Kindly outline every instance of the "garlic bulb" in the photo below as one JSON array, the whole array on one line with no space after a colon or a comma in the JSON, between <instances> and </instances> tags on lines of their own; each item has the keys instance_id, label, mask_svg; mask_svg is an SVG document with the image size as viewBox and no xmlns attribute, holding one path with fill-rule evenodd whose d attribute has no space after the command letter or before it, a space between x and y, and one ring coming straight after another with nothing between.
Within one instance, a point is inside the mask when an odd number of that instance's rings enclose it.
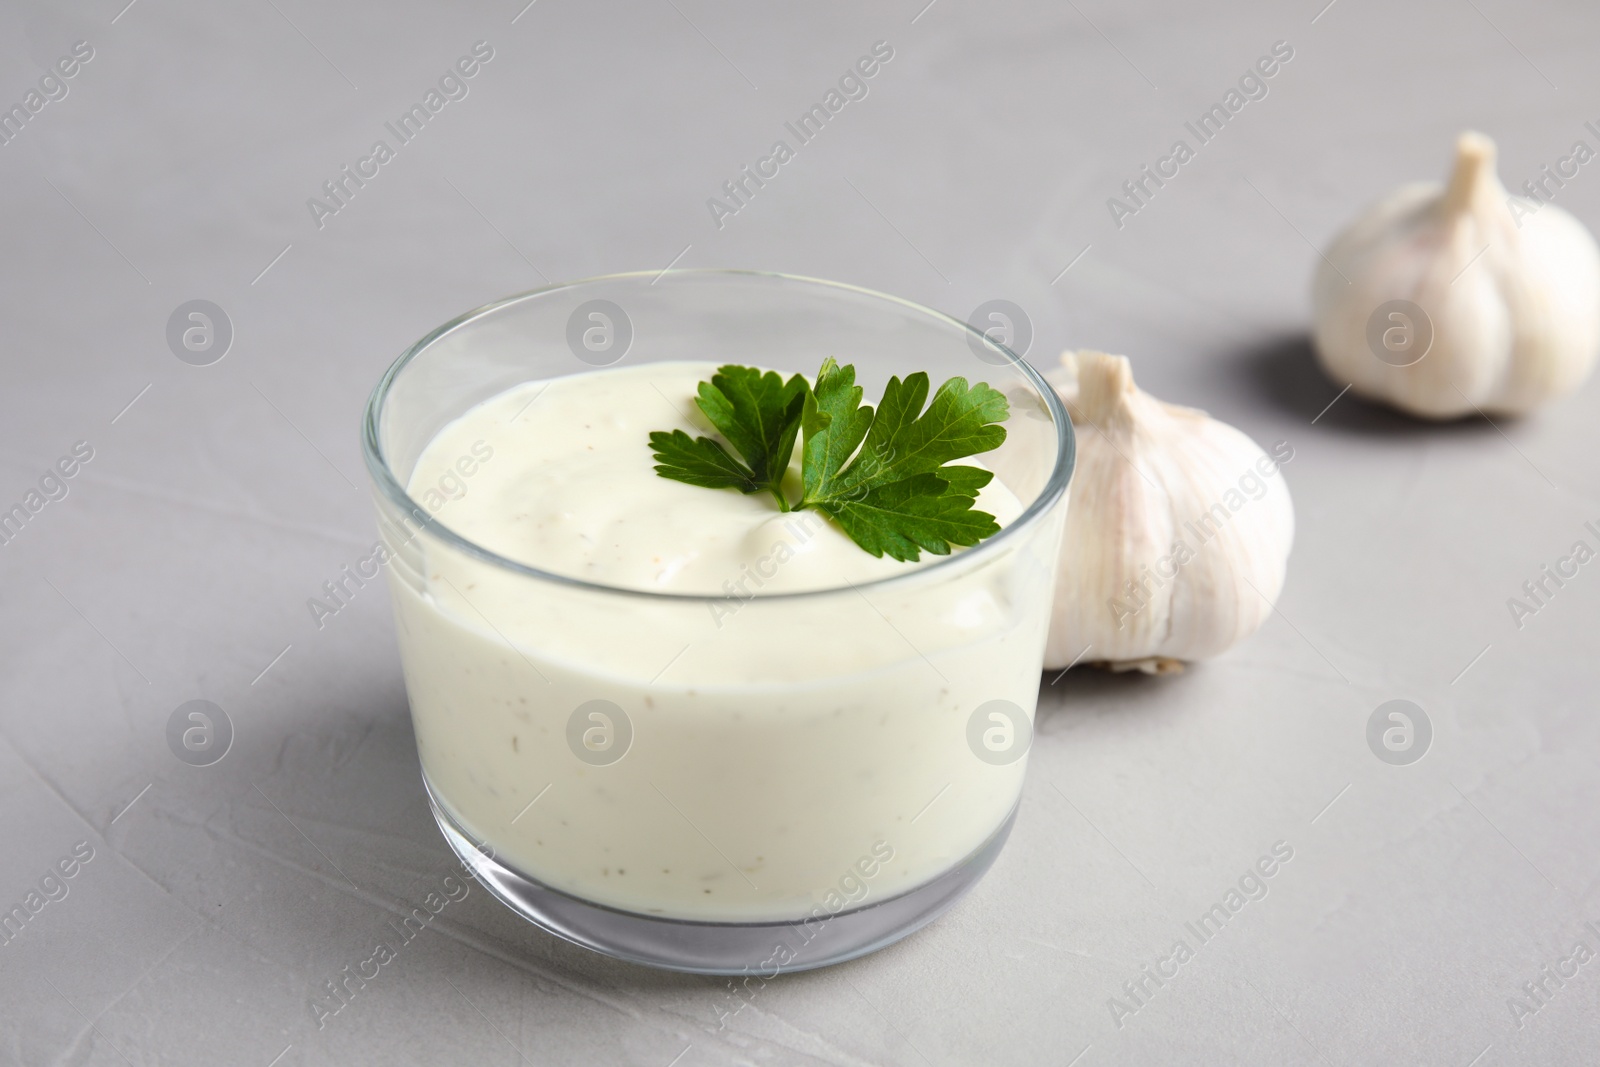
<instances>
[{"instance_id":1,"label":"garlic bulb","mask_svg":"<svg viewBox=\"0 0 1600 1067\"><path fill-rule=\"evenodd\" d=\"M1096 352L1064 353L1061 370L1051 377L1071 416L1078 441L1046 665L1060 668L1079 661L1156 674L1181 669L1181 662L1215 656L1260 627L1282 588L1294 527L1292 502L1278 466L1293 459L1293 448L1281 442L1270 456L1241 432L1198 411L1163 403L1135 388L1127 358Z\"/></svg>"},{"instance_id":2,"label":"garlic bulb","mask_svg":"<svg viewBox=\"0 0 1600 1067\"><path fill-rule=\"evenodd\" d=\"M1600 350L1600 251L1587 228L1552 204L1508 195L1495 174L1495 146L1487 136L1469 132L1458 138L1455 169L1447 186L1424 182L1403 186L1367 209L1335 241L1316 271L1313 287L1315 348L1328 375L1361 394L1388 402L1415 415L1444 420L1475 412L1521 415L1574 388L1588 375Z\"/></svg>"}]
</instances>

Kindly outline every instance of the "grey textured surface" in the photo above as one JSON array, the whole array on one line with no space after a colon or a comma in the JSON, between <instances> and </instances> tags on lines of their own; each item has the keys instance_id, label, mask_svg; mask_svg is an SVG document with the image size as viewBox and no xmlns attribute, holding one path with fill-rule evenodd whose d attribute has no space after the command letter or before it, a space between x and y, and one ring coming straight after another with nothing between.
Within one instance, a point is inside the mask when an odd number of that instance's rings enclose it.
<instances>
[{"instance_id":1,"label":"grey textured surface","mask_svg":"<svg viewBox=\"0 0 1600 1067\"><path fill-rule=\"evenodd\" d=\"M1307 283L1319 247L1358 206L1400 181L1442 175L1454 133L1472 125L1498 138L1508 186L1555 162L1600 114L1600 15L1591 5L1470 0L1191 4L900 3L767 6L687 1L320 5L304 0L94 0L0 10L0 101L19 101L52 62L86 39L95 55L0 153L4 254L0 496L8 507L80 439L94 457L0 554L0 903L9 909L82 841L95 855L0 953L0 1062L34 1064L626 1063L654 1067L730 1064L1582 1064L1600 1048L1600 962L1587 963L1518 1028L1507 1003L1581 941L1600 951L1596 684L1600 578L1587 568L1519 631L1504 602L1600 519L1600 383L1524 422L1425 427L1350 399L1315 370L1306 347ZM1031 314L1041 366L1068 344L1128 353L1145 388L1234 422L1262 443L1289 440L1299 531L1279 616L1229 655L1174 678L1047 676L1020 821L988 881L937 925L879 955L735 996L724 983L620 966L541 934L474 889L319 1031L307 1000L437 881L450 858L424 807L386 598L375 584L318 631L304 603L374 538L354 428L371 383L404 346L462 309L551 280L671 264L778 269L851 281L964 314L991 297L1014 300ZM1104 203L1280 39L1295 58L1152 202L1118 230ZM719 230L704 203L880 39L895 56L819 137ZM305 203L481 39L495 54L456 99L320 229ZM1120 1027L1107 1004L1279 840L1294 852L1269 885ZM1421 763L1390 767L1367 750L1366 718L1392 697L1423 705L1436 733ZM224 707L237 734L222 762L186 767L166 746L168 716L192 698ZM197 297L225 308L236 336L221 362L194 368L167 350L168 315ZM1600 226L1600 174L1586 166L1557 202Z\"/></svg>"}]
</instances>

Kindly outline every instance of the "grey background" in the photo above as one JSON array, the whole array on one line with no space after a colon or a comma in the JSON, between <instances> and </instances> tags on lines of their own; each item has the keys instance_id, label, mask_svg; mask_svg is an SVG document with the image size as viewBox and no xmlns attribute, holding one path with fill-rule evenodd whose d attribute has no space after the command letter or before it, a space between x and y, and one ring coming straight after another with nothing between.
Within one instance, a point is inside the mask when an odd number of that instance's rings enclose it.
<instances>
[{"instance_id":1,"label":"grey background","mask_svg":"<svg viewBox=\"0 0 1600 1067\"><path fill-rule=\"evenodd\" d=\"M79 38L96 56L0 155L4 354L0 410L0 496L7 507L79 439L95 458L0 554L0 902L9 908L80 840L96 856L0 955L0 1062L35 1064L627 1063L655 1067L725 1064L1573 1064L1593 1062L1600 1035L1600 962L1590 962L1518 1030L1506 1002L1600 922L1595 687L1600 574L1592 564L1519 631L1504 602L1600 518L1600 382L1521 423L1424 426L1345 397L1313 367L1304 340L1315 252L1360 205L1401 181L1442 176L1456 132L1474 126L1498 139L1508 186L1555 162L1600 114L1600 15L1591 5L1480 0L1255 2L1121 6L1107 0L774 5L678 0L319 4L306 0L96 0L0 10L0 101L13 102ZM1031 314L1041 367L1068 345L1128 353L1144 388L1235 423L1264 445L1286 439L1299 528L1279 615L1227 656L1169 679L1047 674L1018 829L988 880L941 922L885 953L765 986L741 1012L724 983L621 966L539 933L474 888L319 1032L306 998L438 881L450 857L424 806L384 588L373 584L318 632L304 602L374 539L354 430L366 392L403 347L460 310L552 280L672 264L776 269L857 282L964 315L985 299L1012 299ZM896 50L869 90L719 231L704 204L880 38ZM319 231L304 203L480 38L496 51L469 89ZM1119 231L1104 203L1281 38L1296 51L1270 88ZM1120 1030L1106 1004L1279 840L1295 858ZM1394 697L1424 706L1434 725L1433 751L1412 766L1386 766L1366 748L1367 716ZM219 703L237 731L225 760L196 769L167 750L167 716L191 698ZM221 363L193 368L166 349L167 315L192 298L226 308L236 339ZM1560 191L1559 204L1600 226L1600 162Z\"/></svg>"}]
</instances>

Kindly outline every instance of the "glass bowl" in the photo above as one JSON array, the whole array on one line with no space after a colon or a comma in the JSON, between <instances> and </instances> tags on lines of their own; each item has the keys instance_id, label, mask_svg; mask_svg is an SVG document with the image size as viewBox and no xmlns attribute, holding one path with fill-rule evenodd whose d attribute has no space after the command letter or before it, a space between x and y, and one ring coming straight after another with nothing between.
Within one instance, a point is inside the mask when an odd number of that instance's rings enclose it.
<instances>
[{"instance_id":1,"label":"glass bowl","mask_svg":"<svg viewBox=\"0 0 1600 1067\"><path fill-rule=\"evenodd\" d=\"M424 784L443 835L498 899L549 932L603 953L648 965L699 973L776 975L849 959L901 939L942 913L980 878L1002 847L1015 815L1031 733L1073 457L1072 427L1057 397L1031 366L962 322L913 303L840 283L766 273L690 270L599 277L514 296L455 318L410 347L385 373L368 401L363 430ZM407 488L420 455L442 428L484 400L523 383L646 361L711 360L813 374L825 355L853 364L871 402L891 375L926 370L935 385L954 375L991 384L1011 400L1005 444L977 458L1021 501L1021 515L981 544L880 580L808 592L764 593L759 576L719 597L608 588L506 558L456 533L435 500Z\"/></svg>"}]
</instances>

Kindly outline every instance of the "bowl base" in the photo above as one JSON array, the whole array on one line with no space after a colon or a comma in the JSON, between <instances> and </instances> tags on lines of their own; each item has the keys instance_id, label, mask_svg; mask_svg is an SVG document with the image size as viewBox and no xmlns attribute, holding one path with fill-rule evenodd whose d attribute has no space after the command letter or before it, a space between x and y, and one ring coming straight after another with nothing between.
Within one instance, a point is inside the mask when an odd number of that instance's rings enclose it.
<instances>
[{"instance_id":1,"label":"bowl base","mask_svg":"<svg viewBox=\"0 0 1600 1067\"><path fill-rule=\"evenodd\" d=\"M668 970L711 975L746 975L763 979L836 964L876 951L909 935L944 913L982 877L1003 847L1015 820L1016 807L977 850L929 882L896 896L822 917L758 922L723 922L676 919L633 913L585 901L545 885L494 858L492 848L475 840L450 814L428 787L429 804L446 841L487 890L513 910L546 931L578 945L623 960Z\"/></svg>"}]
</instances>

